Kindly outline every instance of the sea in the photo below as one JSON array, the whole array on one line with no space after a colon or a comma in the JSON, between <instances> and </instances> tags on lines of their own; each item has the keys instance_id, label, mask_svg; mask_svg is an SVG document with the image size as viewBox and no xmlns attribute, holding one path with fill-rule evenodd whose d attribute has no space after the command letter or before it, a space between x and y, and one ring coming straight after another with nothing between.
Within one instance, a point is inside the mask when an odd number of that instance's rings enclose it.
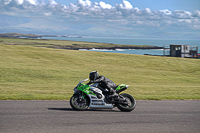
<instances>
[{"instance_id":1,"label":"sea","mask_svg":"<svg viewBox=\"0 0 200 133\"><path fill-rule=\"evenodd\" d=\"M89 42L108 43L116 44L129 45L146 45L163 47L164 45L166 46L172 44L178 44L194 46L198 46L198 53L200 53L200 40L173 40L155 39L140 39L122 38L113 38L87 37L45 37L42 39L48 39L63 40L80 41ZM93 49L86 50L88 49L81 49L79 50L90 51L104 52L115 53L131 54L142 55L164 55L164 50L162 49L145 49L147 50L141 49L118 49L114 50L102 49L97 49L93 48ZM169 51L165 51L165 55L169 55Z\"/></svg>"}]
</instances>

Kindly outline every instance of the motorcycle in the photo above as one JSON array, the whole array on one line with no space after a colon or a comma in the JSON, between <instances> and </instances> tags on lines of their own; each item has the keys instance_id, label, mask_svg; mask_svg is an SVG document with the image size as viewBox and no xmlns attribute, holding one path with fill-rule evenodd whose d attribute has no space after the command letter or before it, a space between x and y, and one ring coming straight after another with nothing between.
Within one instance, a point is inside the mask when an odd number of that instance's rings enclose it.
<instances>
[{"instance_id":1,"label":"motorcycle","mask_svg":"<svg viewBox=\"0 0 200 133\"><path fill-rule=\"evenodd\" d=\"M122 84L117 86L115 89L115 90L118 95L118 96L110 98L109 95L108 90L106 89L101 88L98 83L95 83L91 85L85 84L83 83L86 81L88 81L88 79L87 79L82 80L81 78L81 80L78 84L74 89L74 93L72 97L70 99L70 103L71 107L75 110L82 111L89 109L87 108L94 109L112 109L115 107L122 111L129 112L135 109L136 105L136 100L130 95L125 93L121 94L118 94L121 92L125 90L130 86L128 85Z\"/></svg>"}]
</instances>

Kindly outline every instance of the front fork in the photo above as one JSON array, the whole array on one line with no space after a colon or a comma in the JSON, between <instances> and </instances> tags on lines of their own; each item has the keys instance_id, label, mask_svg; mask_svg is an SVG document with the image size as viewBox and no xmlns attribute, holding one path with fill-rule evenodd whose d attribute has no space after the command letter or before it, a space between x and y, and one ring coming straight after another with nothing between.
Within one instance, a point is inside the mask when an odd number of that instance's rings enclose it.
<instances>
[{"instance_id":1,"label":"front fork","mask_svg":"<svg viewBox=\"0 0 200 133\"><path fill-rule=\"evenodd\" d=\"M77 103L78 102L84 102L85 97L85 93L84 93L81 91L77 92L73 95L78 95Z\"/></svg>"}]
</instances>

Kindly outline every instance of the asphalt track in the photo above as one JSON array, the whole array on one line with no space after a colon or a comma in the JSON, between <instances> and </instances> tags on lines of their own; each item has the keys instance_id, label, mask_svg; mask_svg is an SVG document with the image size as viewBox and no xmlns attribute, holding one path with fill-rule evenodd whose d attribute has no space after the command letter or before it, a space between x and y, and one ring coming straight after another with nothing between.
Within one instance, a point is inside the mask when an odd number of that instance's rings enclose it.
<instances>
[{"instance_id":1,"label":"asphalt track","mask_svg":"<svg viewBox=\"0 0 200 133\"><path fill-rule=\"evenodd\" d=\"M200 133L200 100L174 100L152 101L142 101L137 101L137 104L135 110L131 112L122 112L115 108L112 110L99 110L77 111L72 110L69 104L69 101L0 101L0 133L141 133Z\"/></svg>"}]
</instances>

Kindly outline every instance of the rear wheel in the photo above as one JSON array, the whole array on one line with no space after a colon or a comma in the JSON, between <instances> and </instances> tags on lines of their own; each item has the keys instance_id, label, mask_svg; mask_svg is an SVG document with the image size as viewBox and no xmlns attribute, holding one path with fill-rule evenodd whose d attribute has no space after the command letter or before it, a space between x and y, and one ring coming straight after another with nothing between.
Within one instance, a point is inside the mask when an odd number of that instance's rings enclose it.
<instances>
[{"instance_id":1,"label":"rear wheel","mask_svg":"<svg viewBox=\"0 0 200 133\"><path fill-rule=\"evenodd\" d=\"M116 103L117 108L122 111L129 112L135 109L136 105L136 101L131 95L127 94L123 93L125 94L121 94L119 95L126 99L126 102L129 104L120 103Z\"/></svg>"},{"instance_id":2,"label":"rear wheel","mask_svg":"<svg viewBox=\"0 0 200 133\"><path fill-rule=\"evenodd\" d=\"M70 104L73 109L76 110L82 111L87 109L89 104L89 101L85 95L85 97L77 95L73 95L70 100Z\"/></svg>"}]
</instances>

